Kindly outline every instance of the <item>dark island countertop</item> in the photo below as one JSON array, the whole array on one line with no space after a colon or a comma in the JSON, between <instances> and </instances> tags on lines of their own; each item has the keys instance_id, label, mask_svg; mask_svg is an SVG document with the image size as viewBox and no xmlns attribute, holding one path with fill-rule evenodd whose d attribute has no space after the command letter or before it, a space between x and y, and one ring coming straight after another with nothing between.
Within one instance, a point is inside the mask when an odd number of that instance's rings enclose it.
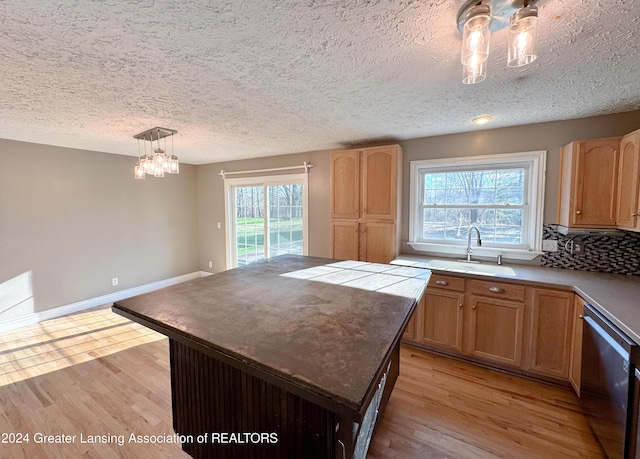
<instances>
[{"instance_id":1,"label":"dark island countertop","mask_svg":"<svg viewBox=\"0 0 640 459\"><path fill-rule=\"evenodd\" d=\"M556 268L550 268L526 265L508 264L499 266L489 263L483 263L478 266L422 256L401 254L392 264L417 268L429 269L436 272L484 279L491 278L502 281L574 291L597 309L636 343L640 345L640 277Z\"/></svg>"},{"instance_id":2,"label":"dark island countertop","mask_svg":"<svg viewBox=\"0 0 640 459\"><path fill-rule=\"evenodd\" d=\"M316 398L321 397L356 419L361 417L383 362L396 346L409 319L428 282L430 270L350 261L338 262L329 259L290 255L284 255L169 287L114 303L113 310L175 339L194 343L230 360L236 365L267 375L277 384L295 388L299 394L309 393Z\"/></svg>"}]
</instances>

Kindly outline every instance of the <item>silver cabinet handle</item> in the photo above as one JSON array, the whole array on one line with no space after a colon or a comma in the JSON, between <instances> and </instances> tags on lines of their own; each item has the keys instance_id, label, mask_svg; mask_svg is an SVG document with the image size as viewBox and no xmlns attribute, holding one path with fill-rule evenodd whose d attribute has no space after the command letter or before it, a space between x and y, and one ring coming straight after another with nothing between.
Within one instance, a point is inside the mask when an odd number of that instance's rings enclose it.
<instances>
[{"instance_id":1,"label":"silver cabinet handle","mask_svg":"<svg viewBox=\"0 0 640 459\"><path fill-rule=\"evenodd\" d=\"M581 213L581 211L579 210L575 212L577 213L575 214L580 215Z\"/></svg>"},{"instance_id":2,"label":"silver cabinet handle","mask_svg":"<svg viewBox=\"0 0 640 459\"><path fill-rule=\"evenodd\" d=\"M444 280L437 280L435 283L438 285L445 286L449 285L449 282Z\"/></svg>"},{"instance_id":3,"label":"silver cabinet handle","mask_svg":"<svg viewBox=\"0 0 640 459\"><path fill-rule=\"evenodd\" d=\"M581 319L584 319L584 314L583 316L582 314L578 316L580 320Z\"/></svg>"},{"instance_id":4,"label":"silver cabinet handle","mask_svg":"<svg viewBox=\"0 0 640 459\"><path fill-rule=\"evenodd\" d=\"M505 293L505 290L499 287L493 286L495 287L490 287L489 290L490 291L494 293Z\"/></svg>"},{"instance_id":5,"label":"silver cabinet handle","mask_svg":"<svg viewBox=\"0 0 640 459\"><path fill-rule=\"evenodd\" d=\"M631 215L632 217L636 217L640 215L640 214L636 213L632 213Z\"/></svg>"}]
</instances>

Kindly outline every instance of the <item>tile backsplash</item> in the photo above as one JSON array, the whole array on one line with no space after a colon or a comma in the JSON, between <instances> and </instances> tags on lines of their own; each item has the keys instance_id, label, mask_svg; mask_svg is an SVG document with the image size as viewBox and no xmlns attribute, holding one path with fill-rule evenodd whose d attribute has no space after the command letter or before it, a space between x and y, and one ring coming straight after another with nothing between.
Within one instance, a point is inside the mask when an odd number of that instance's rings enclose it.
<instances>
[{"instance_id":1,"label":"tile backsplash","mask_svg":"<svg viewBox=\"0 0 640 459\"><path fill-rule=\"evenodd\" d=\"M632 275L640 275L640 233L625 232L623 236L593 236L589 235L567 236L560 234L557 230L557 225L545 224L543 228L543 239L552 239L558 241L558 252L545 252L541 260L541 266L621 274ZM572 237L574 241L582 243L584 247L584 253L579 255L570 253L565 247Z\"/></svg>"}]
</instances>

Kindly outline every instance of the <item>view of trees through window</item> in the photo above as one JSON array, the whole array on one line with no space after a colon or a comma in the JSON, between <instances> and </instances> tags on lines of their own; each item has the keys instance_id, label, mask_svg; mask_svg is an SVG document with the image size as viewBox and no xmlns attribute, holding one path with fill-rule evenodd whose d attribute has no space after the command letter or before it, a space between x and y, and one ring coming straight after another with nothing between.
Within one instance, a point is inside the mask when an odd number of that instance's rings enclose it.
<instances>
[{"instance_id":1,"label":"view of trees through window","mask_svg":"<svg viewBox=\"0 0 640 459\"><path fill-rule=\"evenodd\" d=\"M303 184L286 184L284 185L254 186L235 186L233 195L235 223L235 258L238 266L243 266L254 261L286 253L303 254Z\"/></svg>"},{"instance_id":2,"label":"view of trees through window","mask_svg":"<svg viewBox=\"0 0 640 459\"><path fill-rule=\"evenodd\" d=\"M525 168L511 168L505 169L438 172L423 172L422 219L422 241L453 242L459 241L466 243L469 226L478 226L482 235L483 243L491 244L522 245L525 208Z\"/></svg>"}]
</instances>

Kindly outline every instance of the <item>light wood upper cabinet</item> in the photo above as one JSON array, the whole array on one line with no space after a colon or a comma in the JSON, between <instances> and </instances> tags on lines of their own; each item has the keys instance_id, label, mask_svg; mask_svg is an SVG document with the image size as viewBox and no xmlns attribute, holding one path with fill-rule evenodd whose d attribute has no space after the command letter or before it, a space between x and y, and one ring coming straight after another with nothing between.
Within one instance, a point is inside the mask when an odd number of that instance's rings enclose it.
<instances>
[{"instance_id":1,"label":"light wood upper cabinet","mask_svg":"<svg viewBox=\"0 0 640 459\"><path fill-rule=\"evenodd\" d=\"M617 204L617 226L622 229L636 231L640 231L640 204L639 200L640 188L640 130L636 130L622 138L620 145L620 153L618 173Z\"/></svg>"},{"instance_id":2,"label":"light wood upper cabinet","mask_svg":"<svg viewBox=\"0 0 640 459\"><path fill-rule=\"evenodd\" d=\"M528 329L527 357L525 361L524 369L530 371L560 379L567 380L569 376L574 308L574 294L570 292L546 289L535 288L531 289L532 297L528 311L529 324Z\"/></svg>"},{"instance_id":3,"label":"light wood upper cabinet","mask_svg":"<svg viewBox=\"0 0 640 459\"><path fill-rule=\"evenodd\" d=\"M582 298L575 294L574 309L573 332L571 347L571 355L569 376L569 380L577 395L580 396L581 374L582 349L583 333L583 317L585 302Z\"/></svg>"},{"instance_id":4,"label":"light wood upper cabinet","mask_svg":"<svg viewBox=\"0 0 640 459\"><path fill-rule=\"evenodd\" d=\"M330 200L331 218L358 218L360 209L360 151L355 150L331 152L330 169L331 193Z\"/></svg>"},{"instance_id":5,"label":"light wood upper cabinet","mask_svg":"<svg viewBox=\"0 0 640 459\"><path fill-rule=\"evenodd\" d=\"M331 152L330 163L330 186L331 190L330 203L332 223L331 254L332 258L388 263L396 257L400 248L399 218L401 191L402 150L399 145L384 146Z\"/></svg>"},{"instance_id":6,"label":"light wood upper cabinet","mask_svg":"<svg viewBox=\"0 0 640 459\"><path fill-rule=\"evenodd\" d=\"M361 154L361 217L369 219L395 219L397 215L397 196L400 191L397 189L398 177L398 153L395 147L380 147L363 150Z\"/></svg>"},{"instance_id":7,"label":"light wood upper cabinet","mask_svg":"<svg viewBox=\"0 0 640 459\"><path fill-rule=\"evenodd\" d=\"M401 193L399 175L401 169L402 151L399 145L391 145L354 150L331 151L330 167L331 195L331 218L398 219L398 200Z\"/></svg>"},{"instance_id":8,"label":"light wood upper cabinet","mask_svg":"<svg viewBox=\"0 0 640 459\"><path fill-rule=\"evenodd\" d=\"M560 163L560 176L558 206L558 223L563 226L574 227L616 227L617 184L620 137L613 138L582 141L574 141L562 148Z\"/></svg>"}]
</instances>

